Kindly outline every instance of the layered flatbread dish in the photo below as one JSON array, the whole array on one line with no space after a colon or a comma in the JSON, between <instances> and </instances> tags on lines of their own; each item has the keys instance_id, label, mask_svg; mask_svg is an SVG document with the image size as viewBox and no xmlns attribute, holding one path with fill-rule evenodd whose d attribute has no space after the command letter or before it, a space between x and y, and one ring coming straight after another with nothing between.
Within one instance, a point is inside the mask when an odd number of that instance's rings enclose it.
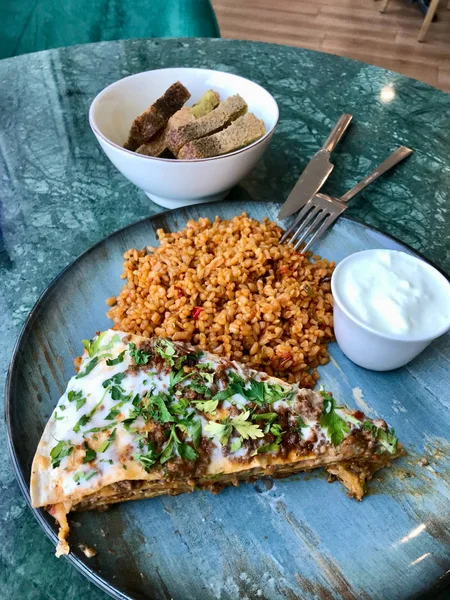
<instances>
[{"instance_id":1,"label":"layered flatbread dish","mask_svg":"<svg viewBox=\"0 0 450 600\"><path fill-rule=\"evenodd\" d=\"M33 507L45 507L60 525L57 555L69 553L67 515L72 511L103 509L117 502L204 489L216 492L225 486L266 476L283 477L302 471L322 467L343 483L352 497L361 500L373 473L401 454L401 445L383 420L370 420L361 411L345 408L327 390L313 391L268 375L184 343L156 337L150 338L109 329L84 343L85 350L77 373L69 382L44 431L32 465L31 494Z\"/></svg>"}]
</instances>

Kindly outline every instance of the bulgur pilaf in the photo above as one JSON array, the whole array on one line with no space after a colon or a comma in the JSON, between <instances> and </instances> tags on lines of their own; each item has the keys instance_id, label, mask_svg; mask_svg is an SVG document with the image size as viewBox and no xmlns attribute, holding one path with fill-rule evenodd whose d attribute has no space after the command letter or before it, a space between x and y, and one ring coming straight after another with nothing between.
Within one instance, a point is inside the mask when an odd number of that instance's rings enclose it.
<instances>
[{"instance_id":1,"label":"bulgur pilaf","mask_svg":"<svg viewBox=\"0 0 450 600\"><path fill-rule=\"evenodd\" d=\"M329 361L327 343L333 339L332 300L330 280L335 264L317 256L300 254L287 244L278 244L284 230L266 218L262 223L243 214L230 220L217 219L212 223L206 218L189 221L183 230L171 234L158 229L159 248L131 249L124 254L124 271L121 277L128 280L118 297L106 301L111 307L108 314L116 329L150 337L154 335L189 342L201 348L291 382L298 381L304 387L313 387L318 377L316 367Z\"/></svg>"}]
</instances>

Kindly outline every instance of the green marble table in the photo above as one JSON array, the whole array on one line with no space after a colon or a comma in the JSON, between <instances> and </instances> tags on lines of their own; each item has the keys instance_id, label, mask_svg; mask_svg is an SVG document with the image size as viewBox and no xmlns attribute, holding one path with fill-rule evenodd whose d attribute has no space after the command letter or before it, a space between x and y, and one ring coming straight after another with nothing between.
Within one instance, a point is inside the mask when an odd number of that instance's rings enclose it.
<instances>
[{"instance_id":1,"label":"green marble table","mask_svg":"<svg viewBox=\"0 0 450 600\"><path fill-rule=\"evenodd\" d=\"M350 131L335 153L335 168L325 188L334 195L346 191L401 143L414 149L413 157L353 200L347 214L397 237L420 251L449 273L450 269L450 96L427 85L380 68L326 54L281 46L226 40L139 40L101 43L47 51L0 61L0 230L1 390L15 340L31 307L52 279L81 252L116 229L161 210L121 175L102 153L89 127L87 115L90 102L101 89L119 78L148 69L179 66L205 67L237 73L263 84L279 102L281 119L269 152L232 195L271 201L285 198L312 154L318 149L341 112L351 112L355 118ZM0 424L0 599L103 599L106 595L83 578L68 562L53 557L54 548L40 529L17 486L7 451L4 424Z\"/></svg>"}]
</instances>

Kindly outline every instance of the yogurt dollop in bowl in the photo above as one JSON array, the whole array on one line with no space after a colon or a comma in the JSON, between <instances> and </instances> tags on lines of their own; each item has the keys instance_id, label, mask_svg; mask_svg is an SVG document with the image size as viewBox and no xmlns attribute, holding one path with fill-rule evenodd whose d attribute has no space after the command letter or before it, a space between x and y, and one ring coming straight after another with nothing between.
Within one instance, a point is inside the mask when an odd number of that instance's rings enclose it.
<instances>
[{"instance_id":1,"label":"yogurt dollop in bowl","mask_svg":"<svg viewBox=\"0 0 450 600\"><path fill-rule=\"evenodd\" d=\"M438 270L422 260L404 252L381 249L373 249L352 254L338 264L332 276L331 284L334 301L334 328L337 342L344 354L359 366L378 371L392 370L407 364L435 339L450 329L450 283Z\"/></svg>"}]
</instances>

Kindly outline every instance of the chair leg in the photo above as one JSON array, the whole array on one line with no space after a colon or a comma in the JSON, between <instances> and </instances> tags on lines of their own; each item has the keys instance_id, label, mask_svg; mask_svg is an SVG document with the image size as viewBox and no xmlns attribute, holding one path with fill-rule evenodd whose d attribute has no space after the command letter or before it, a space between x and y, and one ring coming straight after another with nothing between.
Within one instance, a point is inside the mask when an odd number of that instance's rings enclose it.
<instances>
[{"instance_id":1,"label":"chair leg","mask_svg":"<svg viewBox=\"0 0 450 600\"><path fill-rule=\"evenodd\" d=\"M423 42L427 33L429 27L434 17L439 4L439 0L431 0L430 4L423 22L421 29L419 33L418 40L419 42Z\"/></svg>"},{"instance_id":2,"label":"chair leg","mask_svg":"<svg viewBox=\"0 0 450 600\"><path fill-rule=\"evenodd\" d=\"M386 13L388 6L389 5L391 0L384 0L383 4L380 10L381 13Z\"/></svg>"}]
</instances>

